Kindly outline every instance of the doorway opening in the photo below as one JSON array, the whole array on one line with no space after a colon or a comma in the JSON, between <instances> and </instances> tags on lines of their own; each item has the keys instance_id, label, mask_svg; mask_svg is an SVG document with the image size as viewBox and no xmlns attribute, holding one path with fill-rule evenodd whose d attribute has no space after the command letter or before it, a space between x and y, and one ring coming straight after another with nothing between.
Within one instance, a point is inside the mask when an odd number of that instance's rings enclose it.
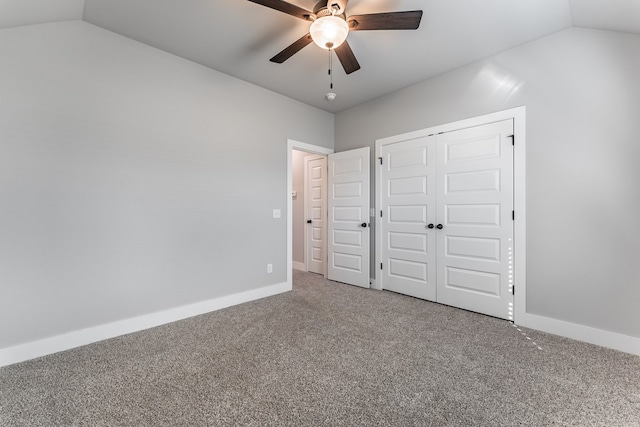
<instances>
[{"instance_id":1,"label":"doorway opening","mask_svg":"<svg viewBox=\"0 0 640 427\"><path fill-rule=\"evenodd\" d=\"M300 252L296 254L296 259L294 265L294 243L297 251L304 250L304 233L304 228L307 224L304 214L304 197L297 188L294 199L294 160L304 159L306 156L325 157L335 150L324 147L293 140L288 140L287 147L287 284L292 289L292 272L294 266L298 269L307 269L306 262L307 256L300 256ZM294 202L296 203L296 218L297 222L302 221L303 226L296 224L298 227L296 234L296 242L294 242ZM304 160L301 165L304 174ZM326 240L326 227L325 229L325 242Z\"/></svg>"}]
</instances>

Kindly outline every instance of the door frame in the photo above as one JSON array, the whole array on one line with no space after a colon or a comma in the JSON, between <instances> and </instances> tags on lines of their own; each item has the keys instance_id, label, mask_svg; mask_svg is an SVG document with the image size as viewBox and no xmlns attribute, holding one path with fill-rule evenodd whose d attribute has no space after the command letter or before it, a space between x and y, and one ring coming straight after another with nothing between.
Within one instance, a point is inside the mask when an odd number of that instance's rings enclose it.
<instances>
[{"instance_id":1,"label":"door frame","mask_svg":"<svg viewBox=\"0 0 640 427\"><path fill-rule=\"evenodd\" d=\"M382 284L380 279L381 247L380 225L381 175L378 161L382 146L399 142L403 140L423 137L510 119L513 119L515 144L514 145L514 208L515 212L514 231L514 284L515 288L513 318L514 323L522 323L526 316L526 173L525 164L526 142L526 129L525 125L526 111L525 106L515 108L427 128L376 140L375 145L375 202L376 211L375 222L376 227L375 242L375 272L376 280L372 280L372 287L381 290Z\"/></svg>"},{"instance_id":2,"label":"door frame","mask_svg":"<svg viewBox=\"0 0 640 427\"><path fill-rule=\"evenodd\" d=\"M286 195L287 205L287 267L287 285L290 291L292 289L293 251L293 214L292 191L293 186L292 179L293 179L292 166L293 150L302 151L312 154L322 155L326 156L334 153L334 149L328 148L289 139L287 141L287 191ZM325 232L326 235L326 227Z\"/></svg>"}]
</instances>

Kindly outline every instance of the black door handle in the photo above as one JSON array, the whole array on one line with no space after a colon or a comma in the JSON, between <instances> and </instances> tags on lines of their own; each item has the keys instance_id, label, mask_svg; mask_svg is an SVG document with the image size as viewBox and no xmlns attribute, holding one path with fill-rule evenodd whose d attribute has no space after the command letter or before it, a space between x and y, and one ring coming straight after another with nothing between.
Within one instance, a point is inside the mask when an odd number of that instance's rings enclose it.
<instances>
[{"instance_id":1,"label":"black door handle","mask_svg":"<svg viewBox=\"0 0 640 427\"><path fill-rule=\"evenodd\" d=\"M306 221L308 222L306 223L311 224L312 222L312 220L310 219Z\"/></svg>"},{"instance_id":2,"label":"black door handle","mask_svg":"<svg viewBox=\"0 0 640 427\"><path fill-rule=\"evenodd\" d=\"M434 224L431 223L427 225L427 228L432 229L434 228Z\"/></svg>"},{"instance_id":3,"label":"black door handle","mask_svg":"<svg viewBox=\"0 0 640 427\"><path fill-rule=\"evenodd\" d=\"M441 224L439 224L435 227L438 229L443 229L443 225Z\"/></svg>"},{"instance_id":4,"label":"black door handle","mask_svg":"<svg viewBox=\"0 0 640 427\"><path fill-rule=\"evenodd\" d=\"M368 227L367 226L367 223L361 223L361 225L360 226L364 228Z\"/></svg>"}]
</instances>

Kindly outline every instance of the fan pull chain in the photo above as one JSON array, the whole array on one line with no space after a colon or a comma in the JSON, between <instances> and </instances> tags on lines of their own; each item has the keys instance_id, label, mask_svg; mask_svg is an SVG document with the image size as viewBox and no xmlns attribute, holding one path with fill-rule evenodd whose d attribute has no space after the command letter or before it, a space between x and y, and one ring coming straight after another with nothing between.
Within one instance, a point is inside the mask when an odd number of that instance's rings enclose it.
<instances>
[{"instance_id":1,"label":"fan pull chain","mask_svg":"<svg viewBox=\"0 0 640 427\"><path fill-rule=\"evenodd\" d=\"M336 94L332 92L333 88L333 75L332 71L333 65L333 61L332 50L328 48L329 56L329 65L328 74L330 77L330 92L329 92L325 95L325 99L328 101L332 101L336 99Z\"/></svg>"},{"instance_id":2,"label":"fan pull chain","mask_svg":"<svg viewBox=\"0 0 640 427\"><path fill-rule=\"evenodd\" d=\"M332 64L332 50L330 49L328 50L329 54L329 68L328 73L330 77L330 89L333 89L333 83Z\"/></svg>"}]
</instances>

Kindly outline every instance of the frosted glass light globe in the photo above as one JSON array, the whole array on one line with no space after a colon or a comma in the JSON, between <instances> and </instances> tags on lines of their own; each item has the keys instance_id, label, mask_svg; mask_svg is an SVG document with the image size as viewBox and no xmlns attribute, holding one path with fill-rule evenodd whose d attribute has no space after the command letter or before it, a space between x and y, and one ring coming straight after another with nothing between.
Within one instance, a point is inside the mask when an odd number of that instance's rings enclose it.
<instances>
[{"instance_id":1,"label":"frosted glass light globe","mask_svg":"<svg viewBox=\"0 0 640 427\"><path fill-rule=\"evenodd\" d=\"M345 20L336 16L325 16L317 19L310 25L310 33L313 40L317 45L324 49L334 49L341 45L346 40L349 30L349 26Z\"/></svg>"}]
</instances>

